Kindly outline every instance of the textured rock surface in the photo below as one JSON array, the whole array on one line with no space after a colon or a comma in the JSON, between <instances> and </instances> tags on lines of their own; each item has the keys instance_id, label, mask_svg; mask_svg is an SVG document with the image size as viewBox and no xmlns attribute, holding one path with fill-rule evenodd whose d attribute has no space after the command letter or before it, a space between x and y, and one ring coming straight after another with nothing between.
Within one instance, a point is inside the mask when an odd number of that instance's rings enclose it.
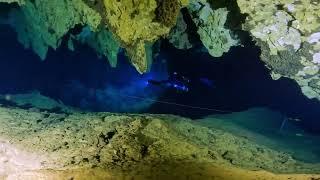
<instances>
[{"instance_id":1,"label":"textured rock surface","mask_svg":"<svg viewBox=\"0 0 320 180\"><path fill-rule=\"evenodd\" d=\"M27 1L23 4L18 1L21 6L11 12L11 24L17 32L19 41L27 48L31 48L39 55L41 59L45 59L49 47L55 49L59 47L65 35L77 25L88 26L93 32L100 31L92 37L89 43L100 54L102 54L109 58L110 64L116 66L115 53L115 48L111 48L112 45L108 45L101 40L110 39L110 36L114 36L117 41L114 46L119 46L119 44L125 49L132 63L140 73L146 72L151 64L152 58L151 45L160 38L168 35L172 27L175 26L178 15L182 7L188 5L188 0L163 0L165 1L149 0L146 1L138 0L133 1L129 0L120 1L106 0L101 0L94 2L87 0L80 0L62 1L58 0L46 1L37 0L33 1ZM106 32L106 28L111 32ZM6 2L14 2L12 1L3 1ZM93 42L96 39L97 43Z\"/></svg>"},{"instance_id":2,"label":"textured rock surface","mask_svg":"<svg viewBox=\"0 0 320 180\"><path fill-rule=\"evenodd\" d=\"M43 97L23 95L18 96L28 97L23 99L32 99L29 109L23 109L6 105L2 100L0 110L0 178L18 178L23 179L27 177L77 177L84 179L88 177L116 177L129 176L140 177L144 179L156 178L160 176L196 179L216 179L254 179L259 176L263 179L285 179L289 178L293 179L320 178L316 175L277 175L269 173L320 173L319 164L309 164L294 160L290 154L283 153L255 143L244 137L239 137L218 129L213 126L205 126L200 122L196 122L176 116L166 115L150 115L103 113L87 113L65 108L58 112L47 109L40 109L33 107L32 102L49 101Z\"/></svg>"},{"instance_id":3,"label":"textured rock surface","mask_svg":"<svg viewBox=\"0 0 320 180\"><path fill-rule=\"evenodd\" d=\"M176 48L179 49L189 49L193 46L189 40L189 36L187 32L187 25L183 18L183 15L180 13L178 17L176 26L173 28L168 37L169 42Z\"/></svg>"},{"instance_id":4,"label":"textured rock surface","mask_svg":"<svg viewBox=\"0 0 320 180\"><path fill-rule=\"evenodd\" d=\"M150 63L151 56L148 55L147 48L148 44L152 44L162 36L167 35L175 24L180 8L185 3L181 4L179 0L168 1L144 0L135 1L127 0L122 1L104 0L105 9L106 9L105 15L107 20L107 23L112 32L117 36L121 44L127 51L127 53L132 63L140 73L146 72Z\"/></svg>"},{"instance_id":5,"label":"textured rock surface","mask_svg":"<svg viewBox=\"0 0 320 180\"><path fill-rule=\"evenodd\" d=\"M10 18L11 24L17 33L19 42L24 45L25 48L31 48L39 55L41 59L45 59L49 47L55 49L60 46L63 36L67 34L69 30L75 27L75 25L82 24L86 24L93 29L97 29L98 25L100 24L101 18L98 13L97 13L80 0L63 1L57 0L46 1L36 0L34 1L27 1L19 8L12 10L10 14L11 20Z\"/></svg>"},{"instance_id":6,"label":"textured rock surface","mask_svg":"<svg viewBox=\"0 0 320 180\"><path fill-rule=\"evenodd\" d=\"M238 41L233 39L231 36L231 31L225 28L225 24L227 19L228 12L226 8L221 8L214 10L211 7L209 3L197 1L193 1L188 8L196 25L198 29L198 33L203 44L207 49L210 55L214 57L219 57L230 50L231 47L237 45Z\"/></svg>"},{"instance_id":7,"label":"textured rock surface","mask_svg":"<svg viewBox=\"0 0 320 180\"><path fill-rule=\"evenodd\" d=\"M293 159L289 154L276 151L254 143L248 140L213 128L209 128L180 117L167 115L145 115L102 113L86 113L73 111L56 113L51 113L47 111L37 111L33 108L28 110L0 107L0 125L1 139L10 140L10 144L24 151L42 155L40 164L42 169L51 168L65 169L76 168L87 168L96 167L131 171L144 164L144 168L172 163L179 164L188 162L201 163L209 163L240 167L251 170L265 170L280 173L320 173L319 164L306 164Z\"/></svg>"},{"instance_id":8,"label":"textured rock surface","mask_svg":"<svg viewBox=\"0 0 320 180\"><path fill-rule=\"evenodd\" d=\"M120 1L108 0L74 0L66 1L54 0L50 1L36 0L0 0L3 3L12 3L13 9L10 14L10 19L2 21L10 25L17 31L19 41L27 48L31 48L44 60L49 48L57 49L62 43L68 43L70 49L74 49L73 41L78 40L91 46L99 55L107 57L111 65L115 67L117 63L117 54L120 48L124 48L134 67L141 73L148 72L153 58L152 46L156 41L166 38L176 47L180 49L188 49L193 46L189 40L189 27L195 28L203 45L213 57L219 57L228 52L231 47L239 44L237 38L230 29L237 31L242 21L239 11L247 16L243 29L250 32L257 44L262 49L261 58L271 70L271 76L275 79L286 77L293 79L301 86L302 91L307 97L320 99L320 2L316 0L237 0L238 8L234 0L229 2L221 0L164 0L124 0ZM183 6L187 8L193 21L186 23L179 11ZM91 29L88 34L76 32L80 26ZM63 42L66 38L69 42ZM13 3L17 2L20 7Z\"/></svg>"},{"instance_id":9,"label":"textured rock surface","mask_svg":"<svg viewBox=\"0 0 320 180\"><path fill-rule=\"evenodd\" d=\"M92 31L89 26L85 26L80 34L76 35L71 35L69 40L68 42L68 46L70 50L75 50L74 43L74 41L79 41L84 44L87 44L95 50L99 56L106 57L110 63L111 67L116 67L117 63L118 53L120 50L120 43L116 40L114 36L107 28L103 27L100 28L95 32Z\"/></svg>"},{"instance_id":10,"label":"textured rock surface","mask_svg":"<svg viewBox=\"0 0 320 180\"><path fill-rule=\"evenodd\" d=\"M25 1L23 0L0 0L0 3L3 3L1 2L6 3L18 3L20 5L24 4Z\"/></svg>"},{"instance_id":11,"label":"textured rock surface","mask_svg":"<svg viewBox=\"0 0 320 180\"><path fill-rule=\"evenodd\" d=\"M35 91L28 94L12 94L0 95L0 101L9 104L11 104L18 107L25 108L35 108L36 112L37 110L54 111L62 111L67 112L72 109L71 108L63 104L52 99L42 95L39 92Z\"/></svg>"},{"instance_id":12,"label":"textured rock surface","mask_svg":"<svg viewBox=\"0 0 320 180\"><path fill-rule=\"evenodd\" d=\"M224 53L229 51L230 47L236 45L238 42L231 37L231 32L224 27L227 17L228 11L224 8L213 10L206 1L192 1L190 6L188 0L163 0L165 1L153 0L144 1L138 0L134 1L128 0L121 1L103 0L94 2L87 0L60 1L56 0L50 1L45 1L37 0L35 1L26 1L25 4L11 12L11 24L17 32L19 41L27 48L31 48L39 55L41 59L45 59L49 47L55 49L59 47L62 42L64 36L77 25L82 25L90 28L93 35L81 40L86 42L100 54L106 56L112 66L116 66L116 55L120 46L124 48L133 65L141 73L146 72L152 62L152 47L153 43L163 37L167 37L173 27L177 27L171 33L169 37L171 42L181 49L187 49L193 46L188 42L187 27L180 13L180 9L187 6L193 16L193 19L198 28L198 32L204 45L212 56L219 57ZM68 42L69 48L73 49L73 40ZM202 9L202 4L206 5Z\"/></svg>"},{"instance_id":13,"label":"textured rock surface","mask_svg":"<svg viewBox=\"0 0 320 180\"><path fill-rule=\"evenodd\" d=\"M253 36L262 50L261 58L273 72L273 77L279 78L281 76L288 77L295 80L301 87L302 91L307 97L320 99L320 86L319 65L320 39L319 35L320 29L320 1L306 0L302 1L298 0L279 0L275 1L265 0L261 1L249 0L237 0L237 1L242 13L248 14L244 29L250 31Z\"/></svg>"}]
</instances>

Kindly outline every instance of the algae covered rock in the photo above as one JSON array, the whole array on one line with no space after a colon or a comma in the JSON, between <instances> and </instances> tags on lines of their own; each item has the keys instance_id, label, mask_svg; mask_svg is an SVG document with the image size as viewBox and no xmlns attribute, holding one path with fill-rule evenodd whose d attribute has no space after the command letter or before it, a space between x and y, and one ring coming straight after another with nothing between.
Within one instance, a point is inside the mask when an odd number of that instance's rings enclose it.
<instances>
[{"instance_id":1,"label":"algae covered rock","mask_svg":"<svg viewBox=\"0 0 320 180\"><path fill-rule=\"evenodd\" d=\"M214 10L211 8L210 4L206 2L195 1L190 4L188 8L196 25L198 29L198 33L203 44L207 49L210 55L214 57L220 57L225 53L229 51L232 46L236 46L239 42L231 37L231 31L224 27L227 19L228 12L226 8L221 8Z\"/></svg>"},{"instance_id":2,"label":"algae covered rock","mask_svg":"<svg viewBox=\"0 0 320 180\"><path fill-rule=\"evenodd\" d=\"M175 48L180 49L189 49L193 46L189 40L189 36L187 30L188 27L186 23L183 18L183 15L180 13L178 17L177 23L176 25L171 31L168 37L167 37L169 41Z\"/></svg>"},{"instance_id":3,"label":"algae covered rock","mask_svg":"<svg viewBox=\"0 0 320 180\"><path fill-rule=\"evenodd\" d=\"M9 20L5 20L6 24L10 24L17 33L18 41L26 48L30 48L38 54L41 59L45 59L49 48L56 49L63 44L67 44L71 50L75 50L74 41L79 41L87 44L95 50L99 56L107 57L112 67L116 67L118 54L120 47L124 49L132 65L141 73L147 72L152 64L153 56L152 48L155 42L166 37L177 49L190 49L192 45L189 40L190 35L187 33L196 29L202 43L212 57L219 57L229 51L231 47L240 44L230 29L235 30L228 25L233 23L237 26L242 23L234 23L232 19L241 20L235 17L239 10L247 17L242 29L249 32L262 50L261 58L271 70L272 78L287 77L293 79L300 85L302 90L308 97L320 99L320 78L319 74L320 64L320 1L308 0L278 0L274 1L268 0L237 0L238 7L229 8L233 2L228 4L224 1L202 0L166 0L123 0L119 1L109 0L71 0L67 1L55 0L46 1L42 0L0 0L0 3L10 3ZM180 9L186 7L185 13L190 20L186 23Z\"/></svg>"},{"instance_id":4,"label":"algae covered rock","mask_svg":"<svg viewBox=\"0 0 320 180\"><path fill-rule=\"evenodd\" d=\"M121 46L125 48L133 66L141 73L146 72L150 63L148 59L147 44L152 44L161 37L167 35L172 27L175 23L179 10L182 5L179 0L167 1L145 0L138 0L134 1L128 0L118 1L108 0L104 0L105 10L105 16L108 26L118 39L121 44Z\"/></svg>"},{"instance_id":5,"label":"algae covered rock","mask_svg":"<svg viewBox=\"0 0 320 180\"><path fill-rule=\"evenodd\" d=\"M108 60L111 67L116 67L118 58L118 53L120 50L120 43L116 40L114 36L106 27L102 27L100 28L95 32L92 31L89 26L85 26L82 30L78 35L72 35L69 40L68 42L68 46L70 50L75 50L74 43L74 41L78 41L84 44L86 44L93 48L100 57L106 57Z\"/></svg>"},{"instance_id":6,"label":"algae covered rock","mask_svg":"<svg viewBox=\"0 0 320 180\"><path fill-rule=\"evenodd\" d=\"M180 2L176 0L157 0L158 7L157 8L155 12L157 21L162 23L163 24L168 27L172 27L175 26L177 19L177 17L180 11Z\"/></svg>"},{"instance_id":7,"label":"algae covered rock","mask_svg":"<svg viewBox=\"0 0 320 180\"><path fill-rule=\"evenodd\" d=\"M77 26L88 26L92 32L100 31L94 36L92 36L89 45L93 47L98 53L108 57L112 66L116 65L115 51L119 45L125 49L132 63L140 73L146 72L151 64L152 58L151 47L155 41L168 35L171 29L175 25L181 8L188 5L189 0L133 0L135 1L127 0L120 1L106 0L93 1L85 0L74 0L66 1L54 0L50 1L38 0L33 1L29 0L25 1L19 0L2 0L1 2L9 3L16 2L21 5L10 12L10 23L17 33L19 42L27 48L31 48L38 54L41 59L45 59L47 53L49 48L56 49L61 45L64 38L71 30ZM102 40L113 39L110 43L115 43L115 45L108 45ZM69 48L73 45L69 40ZM107 31L102 30L107 29Z\"/></svg>"},{"instance_id":8,"label":"algae covered rock","mask_svg":"<svg viewBox=\"0 0 320 180\"><path fill-rule=\"evenodd\" d=\"M100 15L80 0L72 0L68 1L52 0L48 1L38 0L33 1L27 1L19 8L12 10L10 14L11 24L17 33L19 42L26 48L31 48L38 54L41 59L45 59L49 47L55 49L59 47L63 37L67 34L69 30L73 28L77 25L85 24L89 26L93 29L97 29L97 28L101 21Z\"/></svg>"},{"instance_id":9,"label":"algae covered rock","mask_svg":"<svg viewBox=\"0 0 320 180\"><path fill-rule=\"evenodd\" d=\"M320 5L319 1L305 0L279 0L275 1L265 0L260 1L250 0L237 0L241 12L247 15L246 23L244 24L243 29L249 31L256 41L258 46L260 46L262 50L261 58L272 71L272 75L277 74L277 79L281 76L293 79L301 86L302 91L307 97L320 99L319 55L320 51L319 35L318 34L320 30Z\"/></svg>"}]
</instances>

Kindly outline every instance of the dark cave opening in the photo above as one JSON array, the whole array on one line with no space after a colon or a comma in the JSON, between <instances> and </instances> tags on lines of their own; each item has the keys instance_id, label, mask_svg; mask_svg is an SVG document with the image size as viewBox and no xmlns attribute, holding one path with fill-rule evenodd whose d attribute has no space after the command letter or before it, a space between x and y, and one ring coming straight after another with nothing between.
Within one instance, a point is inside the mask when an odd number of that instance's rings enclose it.
<instances>
[{"instance_id":1,"label":"dark cave opening","mask_svg":"<svg viewBox=\"0 0 320 180\"><path fill-rule=\"evenodd\" d=\"M167 42L163 43L162 49L169 63L169 71L176 71L193 80L189 93L177 93L173 91L168 91L163 97L164 100L177 102L196 107L201 107L205 109L193 108L175 107L173 113L197 119L214 113L235 112L242 111L254 107L267 107L276 111L280 111L285 116L302 120L298 124L308 131L315 133L320 133L320 128L318 120L319 114L320 102L314 99L309 99L303 95L298 85L293 80L286 78L282 78L278 80L273 80L270 75L270 71L259 58L260 54L260 50L251 39L248 33L241 32L244 46L233 47L230 52L219 58L213 58L208 54L199 52L195 49L188 51L177 50ZM148 110L152 112L171 113L173 107L163 104L155 104ZM203 77L213 80L214 88L209 88L198 82ZM213 109L217 110L206 110L206 108Z\"/></svg>"},{"instance_id":2,"label":"dark cave opening","mask_svg":"<svg viewBox=\"0 0 320 180\"><path fill-rule=\"evenodd\" d=\"M240 46L232 48L230 52L219 58L214 58L207 54L194 49L187 51L174 49L168 42L163 41L161 48L160 60L167 60L169 73L177 72L191 79L190 91L186 93L168 89L159 97L158 101L172 102L189 106L207 108L233 112L245 110L249 108L263 106L279 111L288 116L302 119L301 125L309 132L320 133L320 127L318 122L320 102L306 98L301 92L300 88L294 81L285 78L275 81L270 78L269 71L259 58L260 51L247 35L244 48ZM30 50L26 50L17 42L15 33L5 25L1 25L1 41L7 43L0 43L0 65L2 69L0 76L1 93L20 93L37 89L43 94L63 101L60 88L70 81L78 80L88 89L97 89L102 88L106 82L116 81L117 78L121 79L115 84L130 83L134 79L126 77L132 75L139 77L130 69L128 74L129 64L123 54L119 56L121 68L111 69L106 59L99 59L93 50L85 46L79 46L74 53L62 47L56 51L50 50L47 59L43 62ZM147 113L164 113L180 115L194 119L222 112L159 103L155 103L143 111ZM208 87L199 81L202 77L213 81L213 87ZM79 102L78 98L88 95L87 93L79 93L71 105L77 106ZM93 109L99 111L105 110L95 106ZM110 73L114 73L117 77L110 77Z\"/></svg>"}]
</instances>

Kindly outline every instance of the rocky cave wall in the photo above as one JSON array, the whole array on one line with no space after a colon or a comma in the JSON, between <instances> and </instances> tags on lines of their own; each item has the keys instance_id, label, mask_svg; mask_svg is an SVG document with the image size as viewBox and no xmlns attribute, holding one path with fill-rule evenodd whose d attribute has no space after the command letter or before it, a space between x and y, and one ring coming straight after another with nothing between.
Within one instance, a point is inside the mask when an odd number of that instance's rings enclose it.
<instances>
[{"instance_id":1,"label":"rocky cave wall","mask_svg":"<svg viewBox=\"0 0 320 180\"><path fill-rule=\"evenodd\" d=\"M77 43L89 44L101 57L106 57L112 67L117 67L117 53L123 48L129 58L132 65L141 73L147 72L151 65L154 54L153 43L167 39L175 48L188 50L195 45L192 36L198 36L206 52L215 57L219 57L228 52L232 46L241 45L241 35L235 32L241 30L248 31L261 49L261 59L271 71L271 76L275 79L286 77L295 80L300 86L303 92L307 97L320 99L320 78L319 74L320 54L320 0L236 0L132 0L74 0L66 1L54 0L50 1L38 0L0 0L0 3L11 3L12 7L8 14L1 14L17 33L18 40L24 47L32 49L41 59L45 59L49 48L56 49L63 44L67 44L69 49L76 51ZM190 28L196 28L196 34L191 33ZM77 27L81 27L79 31L70 31ZM185 21L187 15L192 21ZM244 22L238 17L245 17Z\"/></svg>"}]
</instances>

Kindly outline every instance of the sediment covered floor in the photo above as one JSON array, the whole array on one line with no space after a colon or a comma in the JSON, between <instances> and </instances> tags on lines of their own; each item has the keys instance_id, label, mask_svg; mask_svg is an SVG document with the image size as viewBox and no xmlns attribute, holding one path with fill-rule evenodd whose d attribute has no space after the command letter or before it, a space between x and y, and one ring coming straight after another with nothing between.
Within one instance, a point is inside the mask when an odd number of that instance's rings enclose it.
<instances>
[{"instance_id":1,"label":"sediment covered floor","mask_svg":"<svg viewBox=\"0 0 320 180\"><path fill-rule=\"evenodd\" d=\"M265 146L257 144L244 137L239 137L213 127L207 127L198 122L176 116L166 115L132 114L98 113L83 112L66 108L56 112L51 109L43 109L31 106L27 108L15 107L2 104L0 108L0 179L111 179L124 178L147 179L239 179L316 179L320 177L320 164L309 164L295 160L290 154L273 150Z\"/></svg>"}]
</instances>

